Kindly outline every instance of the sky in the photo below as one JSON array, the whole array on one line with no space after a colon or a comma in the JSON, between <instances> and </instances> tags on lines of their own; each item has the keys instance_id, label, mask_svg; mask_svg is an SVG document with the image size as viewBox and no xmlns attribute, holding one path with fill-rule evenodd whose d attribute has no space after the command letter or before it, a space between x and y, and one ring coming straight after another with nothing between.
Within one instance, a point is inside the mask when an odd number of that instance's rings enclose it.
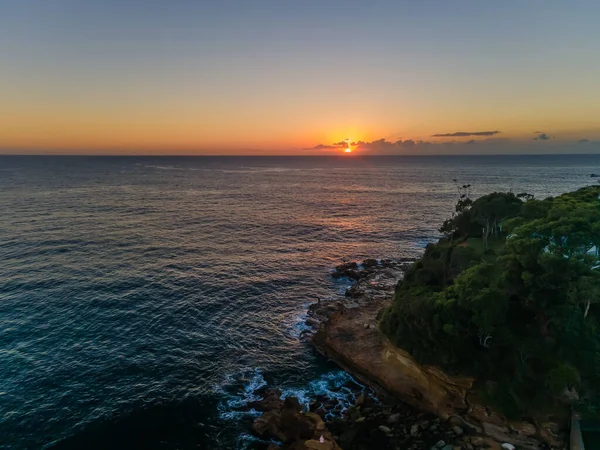
<instances>
[{"instance_id":1,"label":"sky","mask_svg":"<svg viewBox=\"0 0 600 450\"><path fill-rule=\"evenodd\" d=\"M318 154L342 153L349 148L354 154L535 153L600 153L600 2L596 0L360 0L100 0L0 0L0 153L169 154Z\"/></svg>"}]
</instances>

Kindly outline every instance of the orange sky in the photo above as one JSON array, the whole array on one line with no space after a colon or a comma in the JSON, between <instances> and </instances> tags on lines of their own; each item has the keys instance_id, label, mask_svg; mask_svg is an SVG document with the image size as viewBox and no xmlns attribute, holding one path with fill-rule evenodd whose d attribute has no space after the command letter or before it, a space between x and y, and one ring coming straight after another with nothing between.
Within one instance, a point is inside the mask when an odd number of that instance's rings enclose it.
<instances>
[{"instance_id":1,"label":"orange sky","mask_svg":"<svg viewBox=\"0 0 600 450\"><path fill-rule=\"evenodd\" d=\"M582 139L600 141L600 59L596 57L600 32L594 21L600 14L600 3L589 3L589 10L556 5L552 8L480 2L452 6L437 1L434 9L411 2L384 2L380 5L356 4L323 5L319 3L255 5L240 2L237 9L214 5L200 7L196 2L147 6L141 14L138 8L111 0L96 4L71 4L69 8L34 0L8 6L0 18L0 55L3 67L0 85L0 153L266 153L301 154L335 152L339 149L306 150L340 141L411 140L442 144L448 141L480 140L482 136L436 137L431 135L497 130L505 145L532 145L533 152L544 151L534 137L545 133L544 144L573 144Z\"/></svg>"}]
</instances>

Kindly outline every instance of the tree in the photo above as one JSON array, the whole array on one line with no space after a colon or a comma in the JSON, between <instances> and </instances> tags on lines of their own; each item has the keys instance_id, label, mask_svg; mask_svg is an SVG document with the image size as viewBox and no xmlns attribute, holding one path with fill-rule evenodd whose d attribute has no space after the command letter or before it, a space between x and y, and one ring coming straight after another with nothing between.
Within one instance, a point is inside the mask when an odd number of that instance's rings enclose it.
<instances>
[{"instance_id":1,"label":"tree","mask_svg":"<svg viewBox=\"0 0 600 450\"><path fill-rule=\"evenodd\" d=\"M483 226L482 237L485 246L487 247L488 243L488 238L492 233L496 238L501 230L500 228L502 221L510 217L516 216L520 211L522 202L518 197L511 193L494 193L477 199L470 208L470 215L477 223Z\"/></svg>"},{"instance_id":2,"label":"tree","mask_svg":"<svg viewBox=\"0 0 600 450\"><path fill-rule=\"evenodd\" d=\"M428 246L422 258L414 264L397 287L392 305L382 316L381 328L393 342L410 352L419 362L439 365L450 373L467 374L496 387L486 394L503 412L517 416L528 412L528 408L541 409L552 406L555 398L569 392L581 398L581 406L590 410L600 403L600 306L600 263L597 250L600 246L600 186L592 186L557 197L540 200L508 193L494 193L457 206L455 215L444 224L448 234L437 243ZM485 249L491 236L495 237L493 252ZM484 246L476 245L479 237L484 241Z\"/></svg>"}]
</instances>

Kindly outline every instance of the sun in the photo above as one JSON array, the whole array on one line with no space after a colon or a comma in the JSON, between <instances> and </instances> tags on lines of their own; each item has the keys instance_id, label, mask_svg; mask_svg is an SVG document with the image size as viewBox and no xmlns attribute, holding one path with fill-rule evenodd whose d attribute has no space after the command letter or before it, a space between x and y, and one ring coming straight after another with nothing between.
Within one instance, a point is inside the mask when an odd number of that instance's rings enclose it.
<instances>
[{"instance_id":1,"label":"sun","mask_svg":"<svg viewBox=\"0 0 600 450\"><path fill-rule=\"evenodd\" d=\"M351 148L347 148L343 151L346 153L351 153L352 151L352 149Z\"/></svg>"}]
</instances>

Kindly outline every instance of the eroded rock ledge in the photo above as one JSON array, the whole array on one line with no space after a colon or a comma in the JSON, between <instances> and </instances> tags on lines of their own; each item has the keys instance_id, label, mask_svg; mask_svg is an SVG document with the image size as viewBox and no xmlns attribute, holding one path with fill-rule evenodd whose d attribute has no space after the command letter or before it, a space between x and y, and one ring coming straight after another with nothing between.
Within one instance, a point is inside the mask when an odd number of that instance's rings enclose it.
<instances>
[{"instance_id":1,"label":"eroded rock ledge","mask_svg":"<svg viewBox=\"0 0 600 450\"><path fill-rule=\"evenodd\" d=\"M521 449L565 448L565 424L556 419L549 418L526 421L510 421L479 402L473 390L473 379L465 377L452 377L435 367L421 366L406 352L390 343L377 327L378 315L382 309L390 305L396 281L402 277L407 264L403 261L382 261L367 260L361 265L349 263L339 267L334 276L345 276L357 282L346 292L346 298L319 302L310 307L307 323L313 327L314 333L310 339L318 351L364 382L387 393L419 410L432 413L444 421L451 421L466 431L463 445L455 448L485 447L498 448L505 443Z\"/></svg>"}]
</instances>

